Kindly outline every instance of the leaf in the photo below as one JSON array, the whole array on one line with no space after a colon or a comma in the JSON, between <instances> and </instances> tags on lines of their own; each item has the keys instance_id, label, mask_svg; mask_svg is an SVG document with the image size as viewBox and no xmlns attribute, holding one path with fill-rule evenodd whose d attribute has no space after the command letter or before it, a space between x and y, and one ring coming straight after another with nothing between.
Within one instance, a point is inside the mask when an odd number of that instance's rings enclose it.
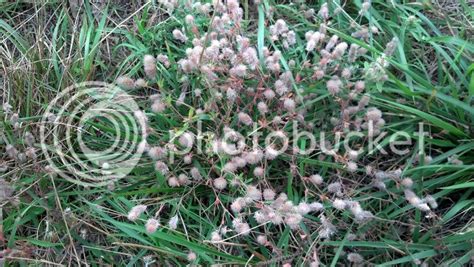
<instances>
[{"instance_id":1,"label":"leaf","mask_svg":"<svg viewBox=\"0 0 474 267\"><path fill-rule=\"evenodd\" d=\"M470 188L474 188L474 182L468 182L464 183L456 184L451 186L445 187L440 188L442 189L457 189Z\"/></svg>"}]
</instances>

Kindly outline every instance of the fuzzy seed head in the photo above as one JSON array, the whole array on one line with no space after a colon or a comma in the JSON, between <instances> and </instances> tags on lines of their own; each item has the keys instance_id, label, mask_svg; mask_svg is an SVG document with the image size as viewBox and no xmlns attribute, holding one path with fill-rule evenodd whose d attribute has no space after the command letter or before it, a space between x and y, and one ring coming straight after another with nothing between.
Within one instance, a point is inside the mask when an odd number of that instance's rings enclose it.
<instances>
[{"instance_id":1,"label":"fuzzy seed head","mask_svg":"<svg viewBox=\"0 0 474 267\"><path fill-rule=\"evenodd\" d=\"M364 261L363 257L360 254L356 253L349 253L347 256L348 261L355 263L360 263Z\"/></svg>"},{"instance_id":2,"label":"fuzzy seed head","mask_svg":"<svg viewBox=\"0 0 474 267\"><path fill-rule=\"evenodd\" d=\"M407 189L412 187L413 185L413 180L411 178L407 177L403 179L402 178L401 185L406 188L407 188Z\"/></svg>"},{"instance_id":3,"label":"fuzzy seed head","mask_svg":"<svg viewBox=\"0 0 474 267\"><path fill-rule=\"evenodd\" d=\"M382 117L382 113L379 109L375 108L369 108L366 114L367 121L372 121L376 122L380 120Z\"/></svg>"},{"instance_id":4,"label":"fuzzy seed head","mask_svg":"<svg viewBox=\"0 0 474 267\"><path fill-rule=\"evenodd\" d=\"M342 187L341 183L337 182L336 182L329 184L327 188L329 192L334 193L339 193L341 191Z\"/></svg>"},{"instance_id":5,"label":"fuzzy seed head","mask_svg":"<svg viewBox=\"0 0 474 267\"><path fill-rule=\"evenodd\" d=\"M253 173L255 176L260 178L264 176L264 169L261 167L256 167L253 172Z\"/></svg>"},{"instance_id":6,"label":"fuzzy seed head","mask_svg":"<svg viewBox=\"0 0 474 267\"><path fill-rule=\"evenodd\" d=\"M266 99L269 100L273 99L276 95L274 91L270 89L266 89L263 94Z\"/></svg>"},{"instance_id":7,"label":"fuzzy seed head","mask_svg":"<svg viewBox=\"0 0 474 267\"><path fill-rule=\"evenodd\" d=\"M257 243L263 246L265 246L266 245L268 241L266 236L264 235L258 235L257 238Z\"/></svg>"},{"instance_id":8,"label":"fuzzy seed head","mask_svg":"<svg viewBox=\"0 0 474 267\"><path fill-rule=\"evenodd\" d=\"M222 240L222 238L219 232L220 231L215 231L211 233L211 241L216 242L218 242Z\"/></svg>"},{"instance_id":9,"label":"fuzzy seed head","mask_svg":"<svg viewBox=\"0 0 474 267\"><path fill-rule=\"evenodd\" d=\"M253 122L252 118L247 114L243 112L239 112L238 115L239 122L240 122L245 125L250 126Z\"/></svg>"},{"instance_id":10,"label":"fuzzy seed head","mask_svg":"<svg viewBox=\"0 0 474 267\"><path fill-rule=\"evenodd\" d=\"M167 164L161 161L157 161L155 164L155 170L159 172L163 175L164 175L164 176L168 174L169 172L168 166L166 165Z\"/></svg>"},{"instance_id":11,"label":"fuzzy seed head","mask_svg":"<svg viewBox=\"0 0 474 267\"><path fill-rule=\"evenodd\" d=\"M219 178L217 178L213 180L214 189L215 187L218 190L224 190L227 186L227 180L225 178L221 177Z\"/></svg>"},{"instance_id":12,"label":"fuzzy seed head","mask_svg":"<svg viewBox=\"0 0 474 267\"><path fill-rule=\"evenodd\" d=\"M178 29L174 29L172 33L174 38L179 41L183 43L187 42L188 38Z\"/></svg>"},{"instance_id":13,"label":"fuzzy seed head","mask_svg":"<svg viewBox=\"0 0 474 267\"><path fill-rule=\"evenodd\" d=\"M356 172L358 167L356 163L352 161L351 161L347 163L346 168L348 171L354 173L352 172Z\"/></svg>"},{"instance_id":14,"label":"fuzzy seed head","mask_svg":"<svg viewBox=\"0 0 474 267\"><path fill-rule=\"evenodd\" d=\"M124 89L134 89L135 87L135 81L129 77L127 76L121 76L116 79L116 84L120 87Z\"/></svg>"},{"instance_id":15,"label":"fuzzy seed head","mask_svg":"<svg viewBox=\"0 0 474 267\"><path fill-rule=\"evenodd\" d=\"M268 107L266 103L264 102L260 102L257 104L257 108L261 114L264 114L268 112Z\"/></svg>"},{"instance_id":16,"label":"fuzzy seed head","mask_svg":"<svg viewBox=\"0 0 474 267\"><path fill-rule=\"evenodd\" d=\"M27 146L32 147L35 142L35 138L31 132L26 132L25 134L24 141L26 145L27 143Z\"/></svg>"},{"instance_id":17,"label":"fuzzy seed head","mask_svg":"<svg viewBox=\"0 0 474 267\"><path fill-rule=\"evenodd\" d=\"M155 79L157 73L156 64L156 60L154 56L150 55L145 55L143 60L144 64L144 71L148 78L153 79Z\"/></svg>"},{"instance_id":18,"label":"fuzzy seed head","mask_svg":"<svg viewBox=\"0 0 474 267\"><path fill-rule=\"evenodd\" d=\"M231 207L232 211L236 213L239 213L247 204L244 198L240 197L238 197L232 202Z\"/></svg>"},{"instance_id":19,"label":"fuzzy seed head","mask_svg":"<svg viewBox=\"0 0 474 267\"><path fill-rule=\"evenodd\" d=\"M148 154L153 160L157 160L162 159L167 156L167 151L165 148L158 146L154 147L149 148L148 153Z\"/></svg>"},{"instance_id":20,"label":"fuzzy seed head","mask_svg":"<svg viewBox=\"0 0 474 267\"><path fill-rule=\"evenodd\" d=\"M176 230L179 222L179 218L178 215L176 215L171 218L170 219L168 223L169 228L175 230Z\"/></svg>"},{"instance_id":21,"label":"fuzzy seed head","mask_svg":"<svg viewBox=\"0 0 474 267\"><path fill-rule=\"evenodd\" d=\"M193 146L194 142L194 136L193 134L189 132L185 132L179 137L178 141L181 146L185 148L190 148Z\"/></svg>"},{"instance_id":22,"label":"fuzzy seed head","mask_svg":"<svg viewBox=\"0 0 474 267\"><path fill-rule=\"evenodd\" d=\"M138 206L134 206L129 212L127 217L130 221L134 221L137 220L140 215L146 210L147 206L143 205L136 205Z\"/></svg>"},{"instance_id":23,"label":"fuzzy seed head","mask_svg":"<svg viewBox=\"0 0 474 267\"><path fill-rule=\"evenodd\" d=\"M310 203L310 205L311 211L316 211L314 212L322 211L324 208L323 204L322 204L318 202L314 202Z\"/></svg>"},{"instance_id":24,"label":"fuzzy seed head","mask_svg":"<svg viewBox=\"0 0 474 267\"><path fill-rule=\"evenodd\" d=\"M321 175L318 174L314 174L309 177L311 182L316 185L321 185L323 183L323 179Z\"/></svg>"},{"instance_id":25,"label":"fuzzy seed head","mask_svg":"<svg viewBox=\"0 0 474 267\"><path fill-rule=\"evenodd\" d=\"M195 253L191 251L187 254L187 260L190 262L192 262L196 260L197 258L197 257L196 253Z\"/></svg>"},{"instance_id":26,"label":"fuzzy seed head","mask_svg":"<svg viewBox=\"0 0 474 267\"><path fill-rule=\"evenodd\" d=\"M335 199L332 204L335 209L340 210L344 210L346 206L346 202L343 200L339 199Z\"/></svg>"},{"instance_id":27,"label":"fuzzy seed head","mask_svg":"<svg viewBox=\"0 0 474 267\"><path fill-rule=\"evenodd\" d=\"M176 187L180 186L180 184L178 178L174 177L176 176L172 176L168 178L167 181L169 186L172 187Z\"/></svg>"},{"instance_id":28,"label":"fuzzy seed head","mask_svg":"<svg viewBox=\"0 0 474 267\"><path fill-rule=\"evenodd\" d=\"M261 200L262 196L262 192L255 186L248 186L247 188L246 197L247 197L253 200L257 201Z\"/></svg>"},{"instance_id":29,"label":"fuzzy seed head","mask_svg":"<svg viewBox=\"0 0 474 267\"><path fill-rule=\"evenodd\" d=\"M297 208L297 212L301 215L305 215L309 213L310 211L311 213L311 207L308 203L302 202L298 204Z\"/></svg>"},{"instance_id":30,"label":"fuzzy seed head","mask_svg":"<svg viewBox=\"0 0 474 267\"><path fill-rule=\"evenodd\" d=\"M331 79L327 81L326 85L329 92L333 95L335 95L339 93L341 89L342 83L339 78L335 76Z\"/></svg>"},{"instance_id":31,"label":"fuzzy seed head","mask_svg":"<svg viewBox=\"0 0 474 267\"><path fill-rule=\"evenodd\" d=\"M295 109L296 105L294 100L290 98L285 98L284 102L283 104L285 109L291 112L293 112Z\"/></svg>"},{"instance_id":32,"label":"fuzzy seed head","mask_svg":"<svg viewBox=\"0 0 474 267\"><path fill-rule=\"evenodd\" d=\"M275 191L269 188L265 189L264 188L263 195L263 196L266 201L270 201L274 200L274 199L276 195Z\"/></svg>"}]
</instances>

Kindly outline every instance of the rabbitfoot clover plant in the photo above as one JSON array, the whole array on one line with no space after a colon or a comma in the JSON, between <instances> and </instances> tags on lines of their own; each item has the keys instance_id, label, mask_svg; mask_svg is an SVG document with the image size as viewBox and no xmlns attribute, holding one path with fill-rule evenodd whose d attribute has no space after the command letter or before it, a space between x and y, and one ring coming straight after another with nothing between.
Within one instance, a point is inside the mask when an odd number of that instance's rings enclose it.
<instances>
[{"instance_id":1,"label":"rabbitfoot clover plant","mask_svg":"<svg viewBox=\"0 0 474 267\"><path fill-rule=\"evenodd\" d=\"M387 184L395 184L402 189L393 198L405 198L408 203L429 216L436 207L436 200L431 196L419 197L413 190L413 180L403 175L403 169L384 170L384 163L371 162L366 146L369 139L377 138L390 119L376 106L372 105L372 94L387 78L386 68L390 67L390 58L397 49L398 41L396 37L387 43L382 53L370 49L372 37L380 34L376 25L361 25L364 19L351 19L348 29L335 27L337 16L349 16L340 6L334 6L331 14L327 4L323 4L318 12L307 8L304 3L298 3L305 17L306 25L292 24L292 19L259 2L247 7L257 10L266 17L263 27L245 20L241 3L237 0L185 3L162 1L173 26L172 34L159 54L143 55L144 73L147 80L119 77L116 83L125 88L140 88L152 91L146 111L149 119L149 136L146 147L149 158L153 161L157 175L166 180L166 186L173 188L182 187L191 193L198 188L211 192L216 226L212 232L202 234L208 243L227 253L248 255L249 251L233 248L233 243L252 244L277 257L282 255L275 243L291 236L291 244L343 239L349 228L353 231L345 239L366 240L370 239L363 229L370 228L373 221L377 221L377 210L365 207L370 198L361 192L387 191ZM167 117L181 117L183 122L168 133L154 128L156 121ZM320 263L318 246L313 246L305 257L315 267ZM345 257L354 264L363 264L365 258L355 250L350 250ZM159 223L155 218L149 218L145 226L147 232L155 232ZM144 209L139 205L130 210L129 219L135 219ZM360 17L370 12L370 2L365 1L360 12ZM193 261L200 256L190 252L188 260ZM376 61L371 61L368 54L376 54Z\"/></svg>"}]
</instances>

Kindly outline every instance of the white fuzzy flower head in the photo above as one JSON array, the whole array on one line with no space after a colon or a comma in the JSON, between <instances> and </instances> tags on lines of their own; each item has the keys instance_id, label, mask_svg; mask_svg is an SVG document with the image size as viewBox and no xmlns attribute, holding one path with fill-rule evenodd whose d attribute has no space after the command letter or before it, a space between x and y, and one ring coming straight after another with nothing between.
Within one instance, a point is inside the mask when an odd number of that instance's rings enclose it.
<instances>
[{"instance_id":1,"label":"white fuzzy flower head","mask_svg":"<svg viewBox=\"0 0 474 267\"><path fill-rule=\"evenodd\" d=\"M263 168L261 167L256 167L253 172L253 174L257 177L261 177L259 178L263 177L265 172Z\"/></svg>"},{"instance_id":2,"label":"white fuzzy flower head","mask_svg":"<svg viewBox=\"0 0 474 267\"><path fill-rule=\"evenodd\" d=\"M135 81L129 77L127 76L121 76L116 79L116 84L120 87L126 89L134 89L135 87Z\"/></svg>"},{"instance_id":3,"label":"white fuzzy flower head","mask_svg":"<svg viewBox=\"0 0 474 267\"><path fill-rule=\"evenodd\" d=\"M284 102L283 104L285 109L291 112L293 112L295 109L296 105L294 100L290 98L285 98Z\"/></svg>"},{"instance_id":4,"label":"white fuzzy flower head","mask_svg":"<svg viewBox=\"0 0 474 267\"><path fill-rule=\"evenodd\" d=\"M147 77L151 79L155 79L157 73L156 64L156 60L154 56L150 55L145 55L143 60L144 64L144 70Z\"/></svg>"},{"instance_id":5,"label":"white fuzzy flower head","mask_svg":"<svg viewBox=\"0 0 474 267\"><path fill-rule=\"evenodd\" d=\"M312 211L317 211L315 212L322 211L324 208L323 204L322 204L318 202L314 202L310 203L311 212Z\"/></svg>"},{"instance_id":6,"label":"white fuzzy flower head","mask_svg":"<svg viewBox=\"0 0 474 267\"><path fill-rule=\"evenodd\" d=\"M356 172L358 167L356 163L352 161L351 161L347 163L346 168L349 172Z\"/></svg>"},{"instance_id":7,"label":"white fuzzy flower head","mask_svg":"<svg viewBox=\"0 0 474 267\"><path fill-rule=\"evenodd\" d=\"M380 120L382 117L382 113L379 109L375 108L369 108L366 114L367 121L372 121L376 122Z\"/></svg>"},{"instance_id":8,"label":"white fuzzy flower head","mask_svg":"<svg viewBox=\"0 0 474 267\"><path fill-rule=\"evenodd\" d=\"M158 146L154 147L149 148L148 153L149 157L155 160L161 159L167 156L167 151L165 148Z\"/></svg>"},{"instance_id":9,"label":"white fuzzy flower head","mask_svg":"<svg viewBox=\"0 0 474 267\"><path fill-rule=\"evenodd\" d=\"M140 215L146 210L147 206L145 205L137 205L132 208L128 214L127 218L131 221L133 221L137 220Z\"/></svg>"},{"instance_id":10,"label":"white fuzzy flower head","mask_svg":"<svg viewBox=\"0 0 474 267\"><path fill-rule=\"evenodd\" d=\"M231 172L232 173L236 171L238 167L234 162L228 162L224 165L223 170L223 171L227 172Z\"/></svg>"},{"instance_id":11,"label":"white fuzzy flower head","mask_svg":"<svg viewBox=\"0 0 474 267\"><path fill-rule=\"evenodd\" d=\"M167 179L168 183L169 186L172 187L176 187L180 186L180 184L178 178L174 177L176 176L172 176Z\"/></svg>"},{"instance_id":12,"label":"white fuzzy flower head","mask_svg":"<svg viewBox=\"0 0 474 267\"><path fill-rule=\"evenodd\" d=\"M310 211L311 213L311 207L308 203L304 202L302 202L298 204L297 208L297 212L301 215L305 215L309 213Z\"/></svg>"},{"instance_id":13,"label":"white fuzzy flower head","mask_svg":"<svg viewBox=\"0 0 474 267\"><path fill-rule=\"evenodd\" d=\"M329 192L334 193L339 193L341 191L342 187L341 183L337 182L336 182L329 184L327 188Z\"/></svg>"},{"instance_id":14,"label":"white fuzzy flower head","mask_svg":"<svg viewBox=\"0 0 474 267\"><path fill-rule=\"evenodd\" d=\"M262 196L262 192L255 186L248 186L247 188L246 197L247 197L253 200L257 201L261 200Z\"/></svg>"},{"instance_id":15,"label":"white fuzzy flower head","mask_svg":"<svg viewBox=\"0 0 474 267\"><path fill-rule=\"evenodd\" d=\"M230 88L229 87L226 91L226 95L227 99L231 102L234 102L237 98L238 97L237 93L234 89Z\"/></svg>"},{"instance_id":16,"label":"white fuzzy flower head","mask_svg":"<svg viewBox=\"0 0 474 267\"><path fill-rule=\"evenodd\" d=\"M296 213L294 214L290 214L286 216L284 220L285 224L287 224L291 229L295 229L299 227L299 225L303 218L301 214Z\"/></svg>"},{"instance_id":17,"label":"white fuzzy flower head","mask_svg":"<svg viewBox=\"0 0 474 267\"><path fill-rule=\"evenodd\" d=\"M319 16L325 20L328 19L329 15L329 9L327 3L323 3L318 13Z\"/></svg>"},{"instance_id":18,"label":"white fuzzy flower head","mask_svg":"<svg viewBox=\"0 0 474 267\"><path fill-rule=\"evenodd\" d=\"M321 185L323 183L323 179L321 175L317 174L314 174L309 177L309 178L312 183L316 185Z\"/></svg>"},{"instance_id":19,"label":"white fuzzy flower head","mask_svg":"<svg viewBox=\"0 0 474 267\"><path fill-rule=\"evenodd\" d=\"M243 112L239 112L238 115L239 122L240 122L245 125L250 126L253 122L252 118L247 114Z\"/></svg>"},{"instance_id":20,"label":"white fuzzy flower head","mask_svg":"<svg viewBox=\"0 0 474 267\"><path fill-rule=\"evenodd\" d=\"M257 238L257 243L263 246L265 246L266 245L268 241L266 236L264 235L258 235Z\"/></svg>"},{"instance_id":21,"label":"white fuzzy flower head","mask_svg":"<svg viewBox=\"0 0 474 267\"><path fill-rule=\"evenodd\" d=\"M428 203L431 208L435 209L439 206L438 205L434 197L430 195L427 195L424 199L424 201Z\"/></svg>"},{"instance_id":22,"label":"white fuzzy flower head","mask_svg":"<svg viewBox=\"0 0 474 267\"><path fill-rule=\"evenodd\" d=\"M233 164L237 165L236 166L236 167L241 168L245 167L247 165L247 161L244 158L240 157L234 157L232 160ZM260 171L257 167L256 170L257 173L256 174L254 170L254 175L258 176L259 173L260 175Z\"/></svg>"},{"instance_id":23,"label":"white fuzzy flower head","mask_svg":"<svg viewBox=\"0 0 474 267\"><path fill-rule=\"evenodd\" d=\"M194 17L192 15L188 14L187 16L186 14L185 21L186 23L190 25L193 25L194 23Z\"/></svg>"},{"instance_id":24,"label":"white fuzzy flower head","mask_svg":"<svg viewBox=\"0 0 474 267\"><path fill-rule=\"evenodd\" d=\"M275 93L274 91L270 89L266 89L263 94L266 99L270 100L274 98L276 94Z\"/></svg>"},{"instance_id":25,"label":"white fuzzy flower head","mask_svg":"<svg viewBox=\"0 0 474 267\"><path fill-rule=\"evenodd\" d=\"M183 162L186 164L191 164L192 162L192 155L190 154L188 154L183 157Z\"/></svg>"},{"instance_id":26,"label":"white fuzzy flower head","mask_svg":"<svg viewBox=\"0 0 474 267\"><path fill-rule=\"evenodd\" d=\"M333 78L327 81L326 85L329 92L333 95L335 95L339 93L341 89L342 85L342 83L340 79L336 76L333 77Z\"/></svg>"},{"instance_id":27,"label":"white fuzzy flower head","mask_svg":"<svg viewBox=\"0 0 474 267\"><path fill-rule=\"evenodd\" d=\"M167 106L164 102L160 100L155 100L157 101L154 101L151 107L151 110L156 113L161 113L165 111Z\"/></svg>"},{"instance_id":28,"label":"white fuzzy flower head","mask_svg":"<svg viewBox=\"0 0 474 267\"><path fill-rule=\"evenodd\" d=\"M179 184L180 185L186 185L190 183L189 178L186 174L182 173L180 174L179 175L177 179Z\"/></svg>"},{"instance_id":29,"label":"white fuzzy flower head","mask_svg":"<svg viewBox=\"0 0 474 267\"><path fill-rule=\"evenodd\" d=\"M332 204L335 209L340 210L344 210L346 206L346 202L343 200L337 198L337 199L334 200Z\"/></svg>"},{"instance_id":30,"label":"white fuzzy flower head","mask_svg":"<svg viewBox=\"0 0 474 267\"><path fill-rule=\"evenodd\" d=\"M219 190L224 190L227 186L227 180L225 178L221 177L219 178L217 178L213 180L213 184L216 189Z\"/></svg>"},{"instance_id":31,"label":"white fuzzy flower head","mask_svg":"<svg viewBox=\"0 0 474 267\"><path fill-rule=\"evenodd\" d=\"M148 86L148 84L145 79L141 78L140 78L136 80L135 83L134 87L137 88L143 88Z\"/></svg>"},{"instance_id":32,"label":"white fuzzy flower head","mask_svg":"<svg viewBox=\"0 0 474 267\"><path fill-rule=\"evenodd\" d=\"M407 177L403 179L402 178L401 185L406 188L411 188L413 185L413 180L411 178Z\"/></svg>"},{"instance_id":33,"label":"white fuzzy flower head","mask_svg":"<svg viewBox=\"0 0 474 267\"><path fill-rule=\"evenodd\" d=\"M266 103L264 102L259 102L257 105L257 109L258 109L260 113L264 114L268 112L268 107Z\"/></svg>"},{"instance_id":34,"label":"white fuzzy flower head","mask_svg":"<svg viewBox=\"0 0 474 267\"><path fill-rule=\"evenodd\" d=\"M245 236L246 235L250 234L250 227L248 223L242 222L242 218L237 218L232 221L232 222L234 229L237 233Z\"/></svg>"},{"instance_id":35,"label":"white fuzzy flower head","mask_svg":"<svg viewBox=\"0 0 474 267\"><path fill-rule=\"evenodd\" d=\"M356 160L358 158L359 154L358 152L354 150L350 150L348 153L348 157L352 160Z\"/></svg>"},{"instance_id":36,"label":"white fuzzy flower head","mask_svg":"<svg viewBox=\"0 0 474 267\"><path fill-rule=\"evenodd\" d=\"M27 146L31 147L33 146L35 142L35 138L31 132L26 132L24 137L24 141Z\"/></svg>"},{"instance_id":37,"label":"white fuzzy flower head","mask_svg":"<svg viewBox=\"0 0 474 267\"><path fill-rule=\"evenodd\" d=\"M348 48L348 44L344 42L340 43L334 48L332 55L331 55L333 59L340 59L347 49Z\"/></svg>"},{"instance_id":38,"label":"white fuzzy flower head","mask_svg":"<svg viewBox=\"0 0 474 267\"><path fill-rule=\"evenodd\" d=\"M245 66L246 65L240 64L234 67L229 70L230 75L242 78L246 76L247 74L247 67Z\"/></svg>"},{"instance_id":39,"label":"white fuzzy flower head","mask_svg":"<svg viewBox=\"0 0 474 267\"><path fill-rule=\"evenodd\" d=\"M187 260L190 262L192 262L196 260L197 258L197 257L196 253L195 253L191 251L187 254Z\"/></svg>"},{"instance_id":40,"label":"white fuzzy flower head","mask_svg":"<svg viewBox=\"0 0 474 267\"><path fill-rule=\"evenodd\" d=\"M198 168L197 167L193 167L193 169L192 167L190 171L191 177L195 180L200 180L202 179L202 175L200 173Z\"/></svg>"},{"instance_id":41,"label":"white fuzzy flower head","mask_svg":"<svg viewBox=\"0 0 474 267\"><path fill-rule=\"evenodd\" d=\"M349 253L347 256L348 261L355 263L360 263L364 261L363 257L360 254L356 253Z\"/></svg>"},{"instance_id":42,"label":"white fuzzy flower head","mask_svg":"<svg viewBox=\"0 0 474 267\"><path fill-rule=\"evenodd\" d=\"M148 219L145 225L146 232L151 234L155 232L159 226L159 221L153 218L149 218L151 219Z\"/></svg>"},{"instance_id":43,"label":"white fuzzy flower head","mask_svg":"<svg viewBox=\"0 0 474 267\"><path fill-rule=\"evenodd\" d=\"M281 96L287 93L289 89L288 88L285 83L280 79L275 82L275 90L277 94Z\"/></svg>"},{"instance_id":44,"label":"white fuzzy flower head","mask_svg":"<svg viewBox=\"0 0 474 267\"><path fill-rule=\"evenodd\" d=\"M194 136L193 134L189 132L185 132L179 137L178 141L180 145L186 148L190 148L193 146L194 142Z\"/></svg>"},{"instance_id":45,"label":"white fuzzy flower head","mask_svg":"<svg viewBox=\"0 0 474 267\"><path fill-rule=\"evenodd\" d=\"M174 38L179 41L184 43L189 39L178 29L174 29L172 33Z\"/></svg>"},{"instance_id":46,"label":"white fuzzy flower head","mask_svg":"<svg viewBox=\"0 0 474 267\"><path fill-rule=\"evenodd\" d=\"M344 68L342 72L341 71L341 76L345 79L349 79L352 73L351 69L349 68Z\"/></svg>"},{"instance_id":47,"label":"white fuzzy flower head","mask_svg":"<svg viewBox=\"0 0 474 267\"><path fill-rule=\"evenodd\" d=\"M266 201L270 201L274 200L274 199L276 195L275 191L269 188L265 189L264 188L263 195L263 196Z\"/></svg>"},{"instance_id":48,"label":"white fuzzy flower head","mask_svg":"<svg viewBox=\"0 0 474 267\"><path fill-rule=\"evenodd\" d=\"M406 200L412 205L416 208L420 210L425 212L429 212L431 210L429 206L425 203L425 201L421 199L412 191L408 189L407 188L404 192Z\"/></svg>"},{"instance_id":49,"label":"white fuzzy flower head","mask_svg":"<svg viewBox=\"0 0 474 267\"><path fill-rule=\"evenodd\" d=\"M245 49L242 54L242 57L245 63L249 65L252 70L256 68L259 62L256 49L252 47L248 47L250 48Z\"/></svg>"},{"instance_id":50,"label":"white fuzzy flower head","mask_svg":"<svg viewBox=\"0 0 474 267\"><path fill-rule=\"evenodd\" d=\"M273 146L268 146L265 150L265 158L270 159L268 160L272 160L276 158L280 155L280 152L272 147Z\"/></svg>"},{"instance_id":51,"label":"white fuzzy flower head","mask_svg":"<svg viewBox=\"0 0 474 267\"><path fill-rule=\"evenodd\" d=\"M218 242L222 240L222 238L219 232L220 231L215 231L211 233L211 241L214 242Z\"/></svg>"},{"instance_id":52,"label":"white fuzzy flower head","mask_svg":"<svg viewBox=\"0 0 474 267\"><path fill-rule=\"evenodd\" d=\"M167 164L161 161L157 161L155 164L155 170L159 172L163 175L167 175L169 172L168 166L166 165Z\"/></svg>"},{"instance_id":53,"label":"white fuzzy flower head","mask_svg":"<svg viewBox=\"0 0 474 267\"><path fill-rule=\"evenodd\" d=\"M328 221L324 215L321 215L320 218L322 226L319 232L319 237L323 239L328 239L333 235L336 233L336 228L329 220Z\"/></svg>"},{"instance_id":54,"label":"white fuzzy flower head","mask_svg":"<svg viewBox=\"0 0 474 267\"><path fill-rule=\"evenodd\" d=\"M178 215L176 215L171 218L170 219L168 223L169 228L175 230L176 230L179 222L179 218Z\"/></svg>"},{"instance_id":55,"label":"white fuzzy flower head","mask_svg":"<svg viewBox=\"0 0 474 267\"><path fill-rule=\"evenodd\" d=\"M238 197L232 202L231 207L232 211L236 213L239 213L242 209L246 207L247 203L244 198L240 197Z\"/></svg>"}]
</instances>

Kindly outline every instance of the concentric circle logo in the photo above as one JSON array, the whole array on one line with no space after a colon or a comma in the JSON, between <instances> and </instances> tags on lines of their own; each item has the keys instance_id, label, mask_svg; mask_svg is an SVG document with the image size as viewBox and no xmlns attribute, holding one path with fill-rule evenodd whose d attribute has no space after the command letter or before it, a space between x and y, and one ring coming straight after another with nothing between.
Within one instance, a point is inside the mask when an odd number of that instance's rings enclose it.
<instances>
[{"instance_id":1,"label":"concentric circle logo","mask_svg":"<svg viewBox=\"0 0 474 267\"><path fill-rule=\"evenodd\" d=\"M99 82L85 82L68 87L52 100L43 116L40 129L41 145L44 154L50 166L60 176L72 182L86 186L101 186L124 177L131 172L138 162L144 150L144 146L140 145L146 138L146 117L132 97L115 85Z\"/></svg>"}]
</instances>

